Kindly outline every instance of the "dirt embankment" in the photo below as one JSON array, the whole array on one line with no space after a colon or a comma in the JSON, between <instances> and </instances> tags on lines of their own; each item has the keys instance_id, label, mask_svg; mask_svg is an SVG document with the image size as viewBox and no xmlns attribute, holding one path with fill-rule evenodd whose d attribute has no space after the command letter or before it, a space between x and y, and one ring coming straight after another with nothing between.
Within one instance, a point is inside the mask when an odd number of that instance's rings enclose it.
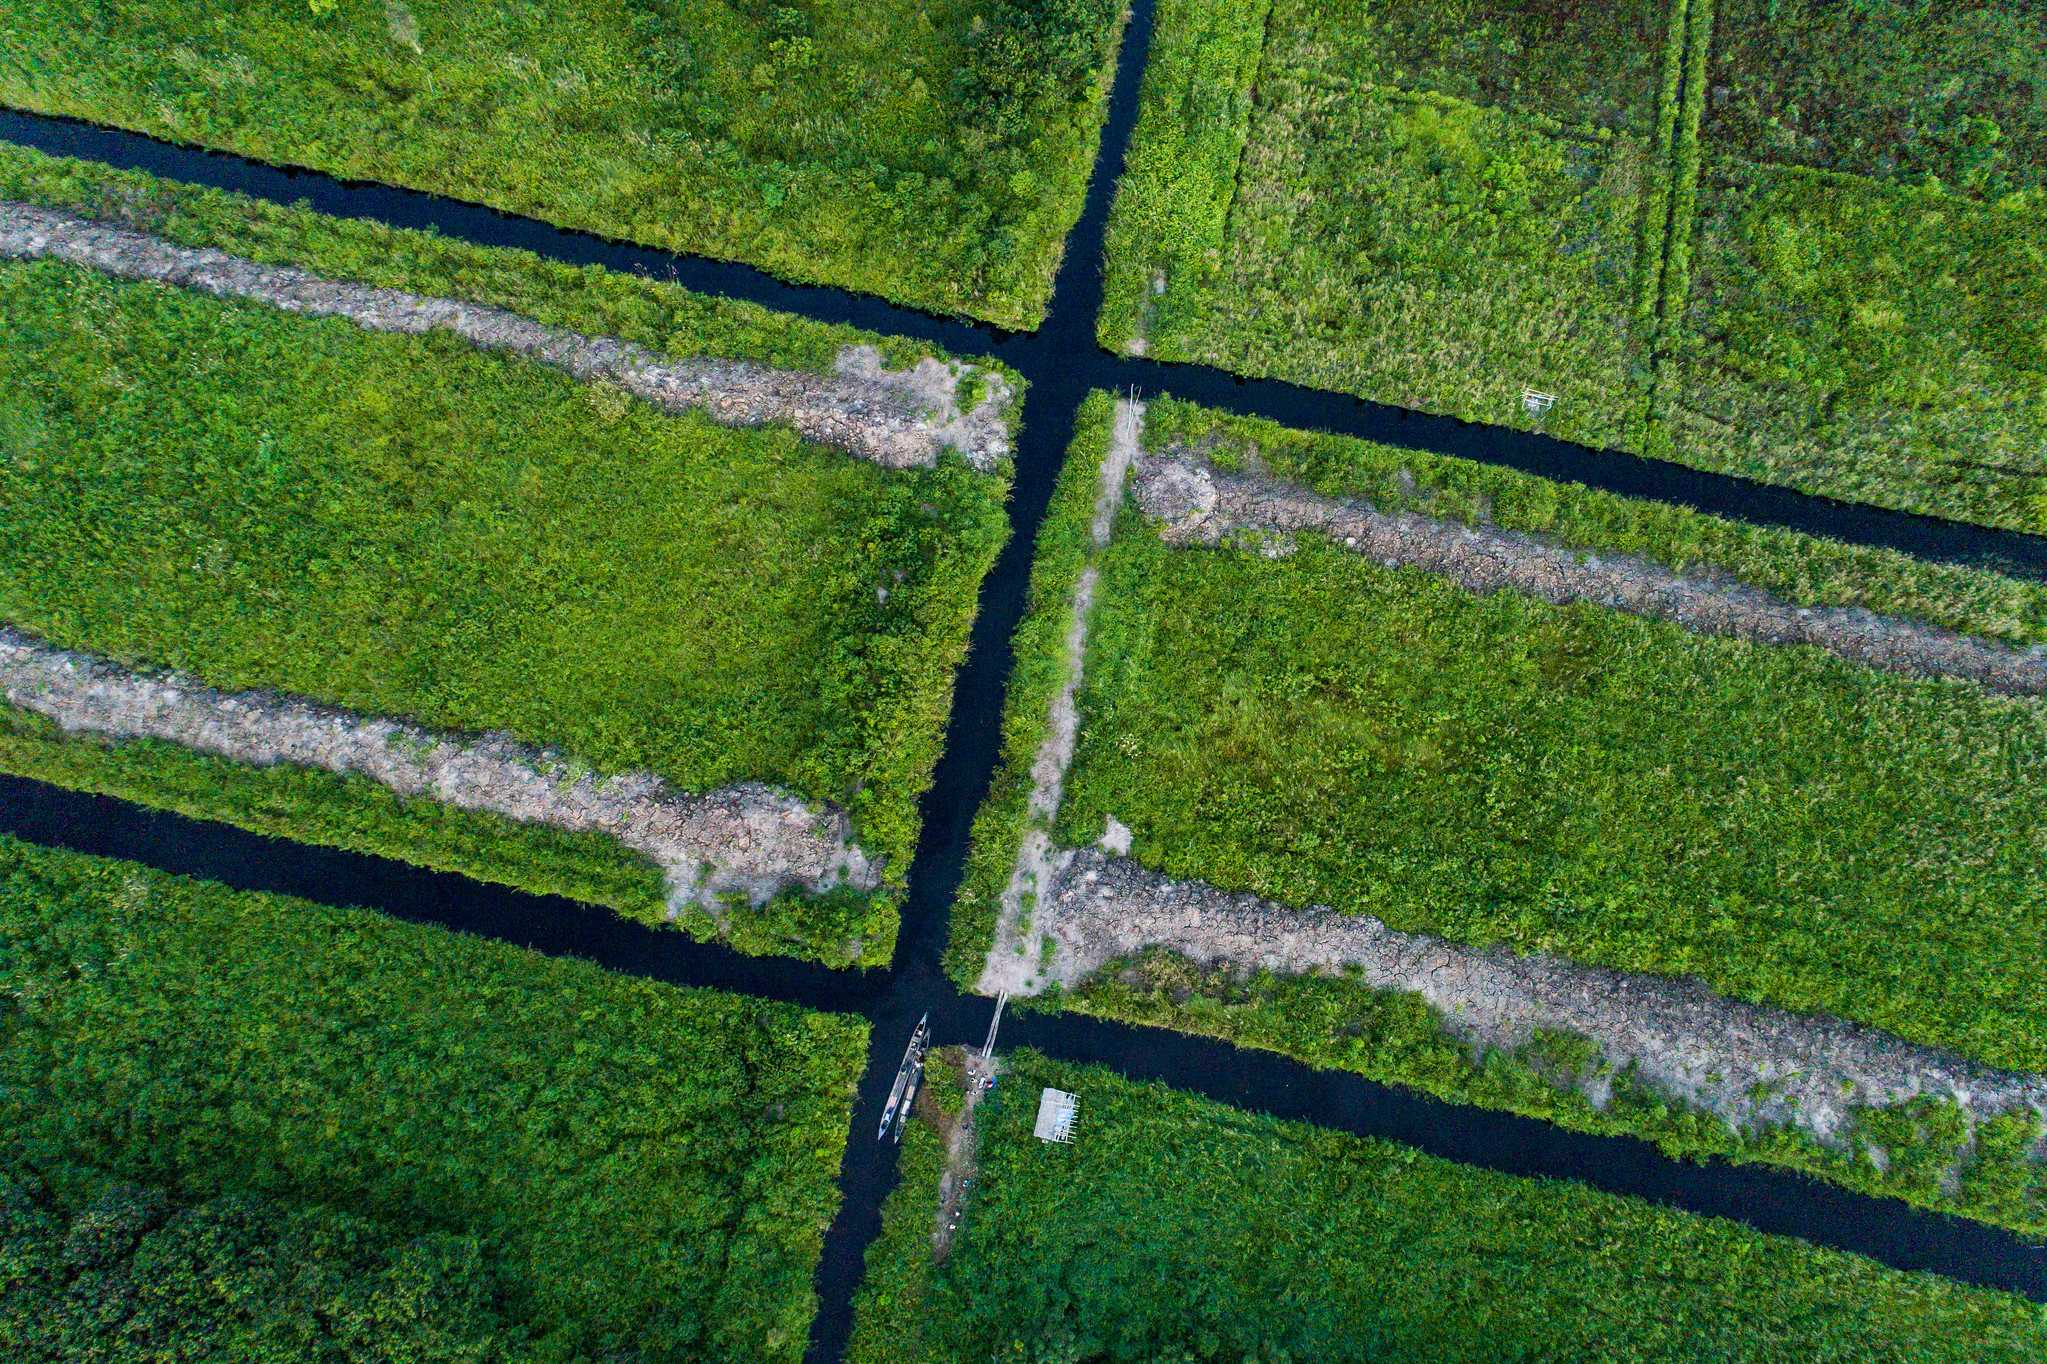
<instances>
[{"instance_id":1,"label":"dirt embankment","mask_svg":"<svg viewBox=\"0 0 2047 1364\"><path fill-rule=\"evenodd\" d=\"M1557 604L1584 602L1676 623L1689 630L1777 645L1810 644L1862 665L1913 675L1963 678L1996 692L2020 695L2047 694L2047 648L2024 649L1858 608L1802 607L1718 573L1683 573L1631 555L1594 555L1521 532L1377 510L1368 503L1333 499L1276 479L1218 471L1192 452L1177 450L1140 458L1134 494L1145 513L1163 523L1161 533L1169 543L1214 545L1242 531L1280 536L1311 531L1385 565L1418 567L1478 594L1508 588Z\"/></svg>"},{"instance_id":2,"label":"dirt embankment","mask_svg":"<svg viewBox=\"0 0 2047 1364\"><path fill-rule=\"evenodd\" d=\"M946 1147L946 1161L941 1177L932 1239L934 1263L945 1261L963 1216L966 1196L978 1171L977 1158L978 1134L975 1122L975 1109L1001 1069L1001 1062L972 1048L946 1048L932 1053L929 1065L943 1067L963 1094L960 1112L948 1113L937 1099L935 1087L928 1084L920 1093L916 1108L917 1116L934 1128Z\"/></svg>"},{"instance_id":3,"label":"dirt embankment","mask_svg":"<svg viewBox=\"0 0 2047 1364\"><path fill-rule=\"evenodd\" d=\"M670 358L617 338L583 335L494 307L326 278L292 267L267 265L212 249L193 248L35 205L0 201L0 258L54 258L126 279L154 281L220 296L247 299L301 314L344 318L369 331L408 333L448 330L482 349L513 352L563 370L580 380L605 379L668 411L698 410L727 426L787 423L804 436L893 468L931 465L950 448L984 471L1012 452L1005 417L1014 394L1000 373L926 357L908 370L888 371L872 346L846 347L832 375L774 368L746 361ZM983 381L983 396L966 411L959 408L961 383L976 372Z\"/></svg>"},{"instance_id":4,"label":"dirt embankment","mask_svg":"<svg viewBox=\"0 0 2047 1364\"><path fill-rule=\"evenodd\" d=\"M1031 993L1040 987L1039 964L1044 935L1035 928L1031 906L1051 879L1053 849L1049 835L1063 798L1064 775L1072 762L1079 721L1076 698L1081 681L1088 619L1098 578L1097 568L1091 561L1083 570L1074 588L1063 645L1068 669L1048 715L1045 735L1033 760L1025 834L999 905L995 940L976 986L982 994ZM1094 549L1107 545L1127 475L1138 453L1145 407L1126 399L1116 404L1112 442L1102 462L1090 530Z\"/></svg>"},{"instance_id":5,"label":"dirt embankment","mask_svg":"<svg viewBox=\"0 0 2047 1364\"><path fill-rule=\"evenodd\" d=\"M1824 1143L1836 1140L1853 1107L1897 1105L1921 1096L1954 1101L1976 1122L2023 1106L2047 1116L2047 1076L1993 1069L1827 1016L1771 1009L1726 999L1695 980L1607 970L1551 956L1464 947L1429 935L1396 931L1374 918L1322 909L1298 910L1200 883L1175 881L1126 858L1087 849L1052 852L1033 923L1054 944L1038 988L1079 985L1114 959L1161 947L1205 965L1298 974L1354 968L1363 986L1420 995L1434 1008L1447 1031L1478 1050L1522 1047L1541 1029L1572 1033L1595 1043L1614 1072L1632 1067L1638 1079L1666 1094L1741 1127L1796 1125ZM1609 1098L1611 1074L1581 1075L1577 1086L1597 1105Z\"/></svg>"},{"instance_id":6,"label":"dirt embankment","mask_svg":"<svg viewBox=\"0 0 2047 1364\"><path fill-rule=\"evenodd\" d=\"M56 648L0 625L0 691L12 705L46 716L68 731L157 739L257 766L285 763L368 778L405 797L425 796L462 809L611 837L659 864L667 879L671 918L689 904L717 913L726 897L740 894L757 906L788 887L815 893L841 886L874 889L880 872L852 840L848 818L758 783L737 784L697 796L676 791L650 772L600 776L578 771L558 752L524 745L504 735L458 736L265 692L222 693L179 674L144 675L87 654Z\"/></svg>"}]
</instances>

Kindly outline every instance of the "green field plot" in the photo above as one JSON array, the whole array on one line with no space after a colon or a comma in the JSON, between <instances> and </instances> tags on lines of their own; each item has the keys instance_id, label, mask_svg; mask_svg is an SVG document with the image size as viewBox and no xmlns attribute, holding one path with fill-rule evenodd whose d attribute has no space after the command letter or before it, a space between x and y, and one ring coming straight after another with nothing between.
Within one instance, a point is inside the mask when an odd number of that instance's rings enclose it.
<instances>
[{"instance_id":1,"label":"green field plot","mask_svg":"<svg viewBox=\"0 0 2047 1364\"><path fill-rule=\"evenodd\" d=\"M1814 171L1713 161L1703 179L1691 308L1671 354L1666 434L1675 455L1691 463L1830 495L2035 532L2047 530L2047 201L2032 193L1990 206L1932 188L1895 186Z\"/></svg>"},{"instance_id":2,"label":"green field plot","mask_svg":"<svg viewBox=\"0 0 2047 1364\"><path fill-rule=\"evenodd\" d=\"M128 0L88 6L24 0L0 32L0 100L340 174L403 183L637 241L760 264L771 270L1026 328L1041 319L1065 233L1079 216L1122 15L1116 0L947 0L939 4L684 4L677 0L525 0L481 6L457 0L263 0L225 10L198 0Z\"/></svg>"},{"instance_id":3,"label":"green field plot","mask_svg":"<svg viewBox=\"0 0 2047 1364\"><path fill-rule=\"evenodd\" d=\"M1293 905L1372 915L1395 927L1647 973L1698 976L1723 993L1767 1005L1829 1012L1995 1065L2047 1067L2041 819L2031 793L2047 775L2047 705L1963 683L1878 672L1817 649L1757 645L1583 603L1560 608L1507 589L1479 597L1432 573L1384 566L1308 533L1278 560L1261 548L1170 548L1130 504L1105 550L1089 550L1088 520L1108 437L1108 400L1089 406L1042 532L998 772L977 826L948 965L963 986L978 979L1025 829L1032 769L1066 665L1071 593L1090 561L1094 569L1075 749L1051 842L1092 847L1112 818L1132 832L1129 855L1153 870ZM2026 1111L1977 1126L1938 1106L1857 1110L1826 1147L1790 1126L1733 1126L1644 1085L1612 1084L1597 1107L1574 1085L1588 1063L1568 1037L1476 1053L1417 995L1377 991L1343 976L1206 970L1158 948L1111 964L1063 995L1067 1007L1203 1032L1589 1130L1649 1136L1674 1153L1790 1164L1851 1185L2033 1230L2047 1228L2047 1167L2028 1156L2039 1126ZM1145 449L1200 449L1217 468L1274 475L1326 493L1465 525L1531 533L1602 557L1625 553L1704 577L1733 578L1808 606L1858 606L2029 645L2047 639L2047 592L2035 584L1723 521L1461 461L1313 434L1161 400L1146 411ZM1869 1145L1891 1152L1882 1168L1857 1153Z\"/></svg>"},{"instance_id":4,"label":"green field plot","mask_svg":"<svg viewBox=\"0 0 2047 1364\"><path fill-rule=\"evenodd\" d=\"M1640 443L1664 219L1658 111L1672 13L1655 0L1581 8L1562 18L1541 7L1508 4L1329 6L1278 0L1270 7L1164 0L1130 161L1111 220L1104 344L1358 393L1375 400L1505 424L1531 424L1598 446ZM1523 410L1524 387L1553 394L1556 406L1539 420Z\"/></svg>"},{"instance_id":5,"label":"green field plot","mask_svg":"<svg viewBox=\"0 0 2047 1364\"><path fill-rule=\"evenodd\" d=\"M5 1028L0 1031L0 1169L6 1170L6 1235L33 1241L54 1219L83 1218L109 1257L137 1202L158 1205L186 1270L164 1269L163 1293L192 1295L192 1313L238 1282L279 1296L251 1329L289 1330L292 1296L318 1292L320 1274L336 1279L321 1308L385 1303L379 1343L417 1337L402 1321L410 1292L436 1295L432 1325L474 1348L492 1332L531 1341L512 1353L531 1358L798 1358L813 1309L812 1274L831 1213L848 1101L866 1046L861 1022L712 992L677 990L377 916L267 896L0 840ZM45 1274L46 1293L0 1309L62 1319L69 1263ZM188 1244L198 1235L243 1238L235 1265L206 1265L220 1243ZM332 1254L333 1263L264 1268L269 1256Z\"/></svg>"},{"instance_id":6,"label":"green field plot","mask_svg":"<svg viewBox=\"0 0 2047 1364\"><path fill-rule=\"evenodd\" d=\"M1687 305L1673 313L1655 448L1688 463L1843 498L2038 533L2047 524L2047 202L2042 197L2044 71L2035 56L2047 34L2039 14L2012 4L1931 5L1902 0L1851 6L1736 1L1718 6L1701 143L1703 158Z\"/></svg>"},{"instance_id":7,"label":"green field plot","mask_svg":"<svg viewBox=\"0 0 2047 1364\"><path fill-rule=\"evenodd\" d=\"M887 1206L849 1357L856 1361L986 1358L1101 1359L1497 1360L1504 1358L1624 1358L1642 1360L2030 1360L2047 1348L2047 1322L2022 1298L1886 1269L1859 1258L1565 1183L1517 1178L1448 1163L1402 1147L1284 1123L1022 1052L978 1113L978 1171L949 1256L934 1267L930 1239L941 1159L935 1134L913 1126L904 1182ZM1079 1093L1082 1117L1072 1146L1046 1146L1031 1136L1040 1085Z\"/></svg>"},{"instance_id":8,"label":"green field plot","mask_svg":"<svg viewBox=\"0 0 2047 1364\"><path fill-rule=\"evenodd\" d=\"M1917 182L1932 177L1949 189L1987 198L2041 186L2047 158L2047 15L2024 0L1854 0L1718 0L1708 127L1719 149L1744 158Z\"/></svg>"},{"instance_id":9,"label":"green field plot","mask_svg":"<svg viewBox=\"0 0 2047 1364\"><path fill-rule=\"evenodd\" d=\"M0 265L0 428L11 456L0 467L9 530L0 546L0 618L51 642L138 665L179 667L222 689L269 688L452 732L503 731L598 771L649 770L686 792L754 779L848 809L860 845L885 860L882 891L793 900L729 917L724 931L745 949L887 961L901 888L979 582L1005 534L1003 475L975 473L951 455L933 469L889 471L774 427L732 429L437 334L398 337L43 261ZM120 211L168 236L338 273L377 253L373 281L513 306L552 321L689 353L756 354L787 365L823 365L857 334L709 304L667 287L487 252L20 156L2 163L7 196ZM49 723L10 709L0 731L0 767L320 842L343 844L607 904L657 923L669 913L659 872L614 842L398 798L365 780L288 767L248 768L160 744L61 739Z\"/></svg>"},{"instance_id":10,"label":"green field plot","mask_svg":"<svg viewBox=\"0 0 2047 1364\"><path fill-rule=\"evenodd\" d=\"M1135 832L1132 855L1156 869L1301 906L1322 904L1475 943L1504 941L1626 969L1698 974L1726 993L1803 1009L1820 1008L2004 1065L2047 1067L2047 1013L2039 1007L2047 949L2040 813L2032 795L2047 778L2047 705L1871 671L1814 650L1778 649L1689 633L1679 626L1585 606L1556 607L1508 591L1481 598L1418 570L1392 570L1314 539L1277 563L1251 550L1175 551L1133 522L1109 546L1090 628L1080 739L1061 814L1062 843L1092 843L1112 815Z\"/></svg>"}]
</instances>

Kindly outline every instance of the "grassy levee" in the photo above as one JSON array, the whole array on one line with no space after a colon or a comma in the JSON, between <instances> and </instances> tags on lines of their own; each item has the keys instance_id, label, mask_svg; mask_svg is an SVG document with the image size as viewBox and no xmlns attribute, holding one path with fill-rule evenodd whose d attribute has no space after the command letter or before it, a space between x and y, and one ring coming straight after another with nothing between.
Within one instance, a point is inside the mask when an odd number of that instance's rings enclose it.
<instances>
[{"instance_id":1,"label":"grassy levee","mask_svg":"<svg viewBox=\"0 0 2047 1364\"><path fill-rule=\"evenodd\" d=\"M478 6L457 0L268 0L227 10L195 0L84 6L21 0L0 32L0 103L109 123L270 161L430 190L637 242L757 264L791 278L840 285L1025 329L1041 320L1065 237L1080 212L1123 18L1119 0L949 0L942 4L732 6L642 0Z\"/></svg>"},{"instance_id":2,"label":"grassy levee","mask_svg":"<svg viewBox=\"0 0 2047 1364\"><path fill-rule=\"evenodd\" d=\"M1675 23L1664 0L1581 8L1563 21L1532 6L1397 3L1337 14L1299 0L1236 7L1211 0L1163 0L1133 146L1110 224L1107 294L1100 330L1105 345L1354 393L1378 401L1550 432L1597 446L1640 446L1655 322L1641 306L1658 280L1667 213L1660 98ZM1524 410L1524 387L1555 395L1546 415Z\"/></svg>"},{"instance_id":3,"label":"grassy levee","mask_svg":"<svg viewBox=\"0 0 2047 1364\"><path fill-rule=\"evenodd\" d=\"M1684 308L1672 308L1674 346L1664 377L1657 451L1691 464L1843 498L2038 533L2047 526L2047 361L2040 337L2047 322L2047 191L2042 184L2039 46L2045 21L2028 7L1994 0L1938 8L1886 0L1851 8L1721 0L1707 82L1717 93L1705 116L1694 272Z\"/></svg>"},{"instance_id":4,"label":"grassy levee","mask_svg":"<svg viewBox=\"0 0 2047 1364\"><path fill-rule=\"evenodd\" d=\"M683 791L758 779L848 809L860 844L885 862L881 892L782 897L717 924L693 908L682 924L748 950L883 963L977 590L1005 534L1005 474L978 475L950 455L937 469L888 471L773 427L734 430L439 335L392 336L43 261L0 266L7 324L0 420L9 533L0 549L0 618L59 645L190 672L220 689L268 688L456 732L501 730L601 771L649 769ZM864 335L696 297L669 286L250 202L222 194L0 148L0 196L90 212L179 241L426 294L462 297L679 354L754 358L820 370ZM609 839L472 814L307 768L251 767L153 742L103 743L10 707L0 710L0 767L287 836L356 848L607 905L657 924L670 913L659 871ZM896 364L926 352L879 342Z\"/></svg>"},{"instance_id":5,"label":"grassy levee","mask_svg":"<svg viewBox=\"0 0 2047 1364\"><path fill-rule=\"evenodd\" d=\"M399 1241L471 1243L498 1317L533 1340L525 1358L799 1358L813 1310L812 1273L833 1208L846 1111L867 1041L863 1022L714 992L679 990L359 911L241 892L116 862L0 840L0 918L7 926L0 1056L0 1166L62 1210L85 1208L109 1179L157 1188L179 1204L241 1198L322 1206Z\"/></svg>"},{"instance_id":6,"label":"grassy levee","mask_svg":"<svg viewBox=\"0 0 2047 1364\"><path fill-rule=\"evenodd\" d=\"M1111 815L1134 831L1133 857L1158 870L1292 903L1374 914L1396 926L1653 973L1698 975L1728 995L1795 1009L1822 1009L1995 1064L2047 1066L2047 1020L2040 1012L2042 826L2029 794L2047 764L2047 706L1948 683L1877 673L1815 650L1748 645L1586 605L1558 608L1507 592L1479 599L1417 570L1391 570L1310 538L1277 563L1249 550L1168 549L1129 507L1100 565L1080 700L1082 726L1055 842L1092 845ZM1850 1186L2033 1231L2047 1231L2047 1166L2033 1156L2039 1123L2025 1110L1972 1124L1943 1101L1857 1109L1828 1145L1793 1127L1735 1127L1622 1074L1582 1084L1602 1062L1579 1037L1540 1036L1519 1051L1476 1054L1420 999L1341 978L1204 970L1159 950L1115 963L1054 1004L1214 1035L1590 1131L1648 1137L1672 1154L1785 1164ZM1145 447L1199 450L1222 469L1256 469L1383 509L1538 534L1591 554L1624 553L1757 586L1805 606L1856 606L2023 644L2047 642L2047 590L2037 584L1717 519L1486 466L1311 433L1159 399L1147 408ZM1004 761L979 820L948 965L970 987L993 941L989 926L1023 833L1030 767L1064 660L1063 627L1110 415L1102 399L1081 426L1046 528L1005 727Z\"/></svg>"},{"instance_id":7,"label":"grassy levee","mask_svg":"<svg viewBox=\"0 0 2047 1364\"><path fill-rule=\"evenodd\" d=\"M909 1232L930 1227L938 1165L915 1153L884 1220L906 1232L867 1282L850 1357L857 1361L992 1358L1147 1360L1175 1359L1460 1360L1621 1357L1638 1360L2026 1360L2047 1349L2047 1323L2026 1300L1927 1276L1897 1273L1856 1257L1568 1184L1482 1172L1393 1145L1279 1121L1020 1052L993 1097L979 1106L979 1175L950 1256L939 1266ZM1030 1130L1040 1085L1063 1087L1082 1096L1077 1141L1061 1148L1038 1143Z\"/></svg>"}]
</instances>

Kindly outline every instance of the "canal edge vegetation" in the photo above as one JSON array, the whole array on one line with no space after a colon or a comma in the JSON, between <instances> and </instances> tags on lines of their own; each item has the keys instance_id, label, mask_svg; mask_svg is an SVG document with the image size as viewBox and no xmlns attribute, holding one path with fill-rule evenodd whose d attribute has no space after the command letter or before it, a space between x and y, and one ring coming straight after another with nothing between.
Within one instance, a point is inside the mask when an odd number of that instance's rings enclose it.
<instances>
[{"instance_id":1,"label":"canal edge vegetation","mask_svg":"<svg viewBox=\"0 0 2047 1364\"><path fill-rule=\"evenodd\" d=\"M1038 1351L1053 1358L1470 1358L1616 1351L1641 1359L2028 1359L2047 1343L2047 1318L2023 1298L1881 1267L1855 1256L1574 1184L1473 1169L1385 1141L1321 1131L1025 1051L1010 1054L998 1092L980 1100L977 1175L947 1261L933 1265L929 1235L944 1155L936 1129L921 1117L905 1139L904 1178L885 1205L848 1357L857 1364ZM1071 1147L1034 1140L1031 1118L1044 1085L1081 1096L1080 1136Z\"/></svg>"},{"instance_id":2,"label":"canal edge vegetation","mask_svg":"<svg viewBox=\"0 0 2047 1364\"><path fill-rule=\"evenodd\" d=\"M702 10L664 0L612 0L579 9L570 23L545 10L481 11L458 0L324 0L227 17L198 0L175 0L140 11L85 12L47 0L24 0L0 41L0 102L346 177L394 182L644 244L757 265L786 278L865 291L915 306L1027 330L1041 322L1066 236L1079 216L1127 11L1121 0L995 1L935 11L898 0L850 9L811 6Z\"/></svg>"},{"instance_id":3,"label":"canal edge vegetation","mask_svg":"<svg viewBox=\"0 0 2047 1364\"><path fill-rule=\"evenodd\" d=\"M127 314L204 319L215 335L268 336L296 356L237 388L235 408L250 404L299 366L340 347L393 360L392 346L424 348L434 364L370 366L404 387L460 371L467 387L442 401L478 411L473 393L582 395L539 425L588 426L582 445L595 450L637 429L646 451L700 430L702 441L761 452L788 477L824 481L839 508L820 504L805 515L863 518L859 500L881 496L852 547L875 561L878 584L844 614L851 632L865 613L917 638L846 655L843 667L867 676L863 718L846 733L865 733L886 762L848 792L811 789L812 797L846 800L863 844L888 862L882 893L782 896L761 910L715 920L691 910L683 927L754 952L795 952L833 962L885 963L894 941L895 906L916 837L918 796L929 777L980 581L1006 533L1007 460L993 475L973 474L953 458L934 470L854 472L775 429L723 433L699 418L642 412L624 395L433 337L344 338L330 324L150 286L111 284L57 263L6 266L24 302L53 288L90 293L98 308L49 314L87 327ZM263 204L232 195L0 146L0 196L100 215L180 242L513 309L551 324L619 336L652 347L738 358L751 353L797 368L827 371L848 346L872 345L893 365L939 357L930 347L779 316L754 306L704 298L655 281L554 265L533 256ZM275 767L247 768L146 743L118 746L61 736L53 726L7 707L0 758L16 771L285 835L390 855L539 891L606 904L654 924L672 914L654 867L595 838L438 810L431 801L402 801L366 782ZM41 449L58 436L48 411L17 411L20 438ZM420 394L386 409L386 437L433 403ZM273 469L247 486L288 491ZM331 414L295 419L315 437ZM17 619L34 597L0 604ZM287 679L242 674L257 686ZM518 450L517 434L491 438ZM1013 393L1023 380L1000 370ZM369 709L404 714L404 704Z\"/></svg>"},{"instance_id":4,"label":"canal edge vegetation","mask_svg":"<svg viewBox=\"0 0 2047 1364\"><path fill-rule=\"evenodd\" d=\"M833 1208L848 1102L867 1047L863 1020L707 990L680 989L364 911L259 894L0 837L0 916L7 920L6 1029L0 1036L0 1152L8 1178L41 1187L46 1205L79 1211L113 1180L153 1187L180 1203L243 1196L331 1209L402 1237L427 1233L469 1237L499 1285L499 1316L532 1332L540 1358L580 1357L619 1349L797 1359L814 1305L810 1279Z\"/></svg>"}]
</instances>

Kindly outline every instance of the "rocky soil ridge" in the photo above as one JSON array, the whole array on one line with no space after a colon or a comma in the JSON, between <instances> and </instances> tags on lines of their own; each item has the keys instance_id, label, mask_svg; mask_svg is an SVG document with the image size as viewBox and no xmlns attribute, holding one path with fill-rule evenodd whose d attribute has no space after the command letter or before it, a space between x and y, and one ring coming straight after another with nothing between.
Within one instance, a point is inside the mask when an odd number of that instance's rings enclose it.
<instances>
[{"instance_id":1,"label":"rocky soil ridge","mask_svg":"<svg viewBox=\"0 0 2047 1364\"><path fill-rule=\"evenodd\" d=\"M1808 644L1859 664L1914 676L1963 678L1994 692L2016 695L2047 695L2047 647L2022 648L1856 607L1802 607L1716 571L1681 573L1646 558L1625 554L1594 554L1518 531L1379 510L1366 501L1331 498L1273 477L1217 470L1191 449L1176 448L1139 459L1133 492L1142 511L1161 523L1162 538L1177 545L1216 545L1244 532L1283 537L1310 531L1388 567L1409 566L1439 575L1476 594L1509 588L1560 605L1578 601L1672 622L1692 631L1776 645ZM1266 546L1267 553L1286 553L1284 539Z\"/></svg>"},{"instance_id":2,"label":"rocky soil ridge","mask_svg":"<svg viewBox=\"0 0 2047 1364\"><path fill-rule=\"evenodd\" d=\"M257 766L285 763L364 777L408 798L424 796L455 807L568 830L604 834L654 861L666 876L671 919L693 905L717 915L735 895L758 907L786 888L817 894L841 886L870 891L880 885L879 869L853 841L848 817L760 783L739 783L702 794L681 793L650 772L592 775L555 750L526 745L502 733L467 736L435 732L398 720L367 716L272 692L220 692L179 673L144 674L92 655L64 650L0 624L0 692L10 704L47 717L66 730L122 738L153 738Z\"/></svg>"},{"instance_id":3,"label":"rocky soil ridge","mask_svg":"<svg viewBox=\"0 0 2047 1364\"><path fill-rule=\"evenodd\" d=\"M181 246L154 236L31 204L0 201L0 259L53 258L125 279L149 281L257 302L295 313L345 319L368 331L418 334L438 329L454 333L481 349L515 353L565 371L579 380L607 380L669 412L697 410L723 425L786 423L807 438L892 468L931 466L950 449L984 472L1012 453L1006 417L1014 394L1001 372L926 357L907 370L888 371L872 345L846 346L831 375L782 369L742 360L672 358L617 338L583 335L491 306L321 277L296 267L268 265L212 249ZM983 395L965 412L958 406L962 382L978 374Z\"/></svg>"},{"instance_id":4,"label":"rocky soil ridge","mask_svg":"<svg viewBox=\"0 0 2047 1364\"><path fill-rule=\"evenodd\" d=\"M1569 1082L1597 1106L1611 1095L1613 1072L1628 1071L1655 1090L1745 1129L1791 1125L1824 1144L1838 1145L1854 1108L1896 1106L1922 1097L1954 1102L1972 1123L2025 1107L2047 1119L2047 1075L1999 1070L1833 1017L1754 1005L1720 996L1698 980L1593 967L1551 955L1474 948L1391 928L1376 918L1319 908L1300 910L1196 882L1176 881L1126 858L1094 848L1050 851L1033 923L1052 945L1032 990L1079 985L1116 959L1159 947L1206 965L1294 974L1348 970L1368 988L1420 995L1436 1012L1444 1030L1476 1051L1521 1048L1541 1029L1568 1033L1596 1043L1609 1070L1581 1072Z\"/></svg>"}]
</instances>

